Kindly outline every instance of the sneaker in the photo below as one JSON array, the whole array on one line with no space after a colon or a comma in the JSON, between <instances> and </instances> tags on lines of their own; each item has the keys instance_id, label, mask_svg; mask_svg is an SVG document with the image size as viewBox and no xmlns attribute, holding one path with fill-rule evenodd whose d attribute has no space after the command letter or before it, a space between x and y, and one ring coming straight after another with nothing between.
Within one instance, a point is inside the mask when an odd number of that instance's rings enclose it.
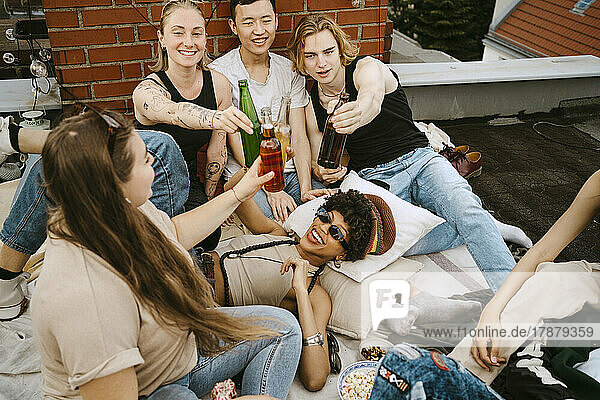
<instances>
[{"instance_id":1,"label":"sneaker","mask_svg":"<svg viewBox=\"0 0 600 400\"><path fill-rule=\"evenodd\" d=\"M22 174L22 169L20 163L5 162L0 165L0 182L4 182L14 180L20 178Z\"/></svg>"},{"instance_id":2,"label":"sneaker","mask_svg":"<svg viewBox=\"0 0 600 400\"><path fill-rule=\"evenodd\" d=\"M0 321L7 321L15 319L21 316L26 310L29 302L25 295L27 291L27 280L30 276L28 272L23 272L18 276L10 280L0 280Z\"/></svg>"},{"instance_id":3,"label":"sneaker","mask_svg":"<svg viewBox=\"0 0 600 400\"><path fill-rule=\"evenodd\" d=\"M451 163L461 176L468 180L468 179L476 177L480 175L482 170L481 156L481 152L471 152L466 154L458 153L456 157L451 162Z\"/></svg>"},{"instance_id":4,"label":"sneaker","mask_svg":"<svg viewBox=\"0 0 600 400\"><path fill-rule=\"evenodd\" d=\"M443 156L450 161L452 161L461 154L466 154L469 150L469 146L467 145L463 145L455 147L451 147L449 146L445 143L443 143L444 147L439 153L439 154Z\"/></svg>"},{"instance_id":5,"label":"sneaker","mask_svg":"<svg viewBox=\"0 0 600 400\"><path fill-rule=\"evenodd\" d=\"M7 117L0 117L0 164L2 164L6 159L8 155L15 153L10 143L9 128L10 123L14 120L12 116Z\"/></svg>"}]
</instances>

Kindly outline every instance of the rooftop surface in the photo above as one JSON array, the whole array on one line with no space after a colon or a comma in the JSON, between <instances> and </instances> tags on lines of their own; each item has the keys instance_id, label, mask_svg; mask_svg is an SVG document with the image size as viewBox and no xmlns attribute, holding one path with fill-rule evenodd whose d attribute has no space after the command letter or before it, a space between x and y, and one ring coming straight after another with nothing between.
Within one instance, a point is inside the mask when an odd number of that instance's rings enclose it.
<instances>
[{"instance_id":1,"label":"rooftop surface","mask_svg":"<svg viewBox=\"0 0 600 400\"><path fill-rule=\"evenodd\" d=\"M448 134L455 145L468 144L472 151L481 151L483 166L482 175L470 181L474 191L482 200L486 209L494 212L496 218L503 222L520 226L534 242L540 239L569 206L584 183L591 174L600 168L600 142L591 136L600 134L600 120L598 114L575 117L567 117L555 113L524 116L520 118L521 123L501 126L490 126L487 119L466 119L451 121L433 121ZM575 260L600 261L600 218L596 217L595 221L571 244L558 256L557 261ZM582 148L567 147L545 138L534 131L533 125L542 121L568 126L558 127L543 123L536 125L537 129L550 139Z\"/></svg>"}]
</instances>

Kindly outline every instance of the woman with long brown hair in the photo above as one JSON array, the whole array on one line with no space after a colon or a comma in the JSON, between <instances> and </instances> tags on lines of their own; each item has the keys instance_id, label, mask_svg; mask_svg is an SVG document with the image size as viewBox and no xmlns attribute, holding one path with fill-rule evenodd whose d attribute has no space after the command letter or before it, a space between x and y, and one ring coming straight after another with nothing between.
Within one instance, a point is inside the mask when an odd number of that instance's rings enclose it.
<instances>
[{"instance_id":1,"label":"woman with long brown hair","mask_svg":"<svg viewBox=\"0 0 600 400\"><path fill-rule=\"evenodd\" d=\"M294 376L300 353L300 330L293 316L284 310L265 306L217 309L211 286L197 269L187 251L211 232L242 202L252 197L273 174L258 176L260 158L236 186L204 205L170 219L149 201L153 178L152 157L130 123L116 113L91 111L66 120L49 135L43 153L47 192L53 203L48 223L49 241L43 270L38 280L32 301L32 315L42 361L43 391L47 398L118 399L137 399L140 395L153 400L167 398L194 399L210 391L214 384L244 371L241 393L285 398Z\"/></svg>"},{"instance_id":2,"label":"woman with long brown hair","mask_svg":"<svg viewBox=\"0 0 600 400\"><path fill-rule=\"evenodd\" d=\"M215 194L216 185L226 159L225 140L226 133L233 133L239 128L251 130L251 123L241 111L231 106L231 94L228 81L220 74L201 69L206 43L206 22L198 3L188 0L173 0L165 4L161 19L161 49L157 58L156 71L140 83L133 94L136 117L143 129L137 130L155 159L154 165L156 176L152 201L161 210L173 216L204 203ZM26 275L22 271L29 257L36 253L46 238L47 206L43 188L38 183L43 181L41 174L41 158L31 158L10 212L3 224L0 235L0 321L18 318L26 309L26 301L21 287ZM38 130L28 131L21 129L8 119L0 120L0 156L18 151L37 154L41 152L47 133ZM207 164L204 187L197 176L196 155L199 149L207 144ZM220 230L218 227L197 246L205 250L216 248L220 237ZM173 84L166 89L167 80Z\"/></svg>"}]
</instances>

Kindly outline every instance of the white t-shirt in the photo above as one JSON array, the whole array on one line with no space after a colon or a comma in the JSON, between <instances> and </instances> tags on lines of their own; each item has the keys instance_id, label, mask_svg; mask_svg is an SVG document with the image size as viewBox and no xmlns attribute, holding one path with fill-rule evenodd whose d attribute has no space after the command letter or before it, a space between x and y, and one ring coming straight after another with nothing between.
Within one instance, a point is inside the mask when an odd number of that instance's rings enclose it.
<instances>
[{"instance_id":1,"label":"white t-shirt","mask_svg":"<svg viewBox=\"0 0 600 400\"><path fill-rule=\"evenodd\" d=\"M239 46L213 61L208 67L223 74L229 80L232 91L233 104L239 107L239 93L238 80L247 80L254 105L259 114L260 109L267 106L271 108L273 118L277 119L281 98L286 94L291 95L291 109L304 107L308 104L309 98L305 86L305 78L292 70L292 62L288 59L275 53L269 52L270 62L269 74L265 83L261 83L251 79L241 59ZM242 167L230 156L223 175L228 179ZM285 166L285 172L291 172L295 171L293 160L288 160Z\"/></svg>"}]
</instances>

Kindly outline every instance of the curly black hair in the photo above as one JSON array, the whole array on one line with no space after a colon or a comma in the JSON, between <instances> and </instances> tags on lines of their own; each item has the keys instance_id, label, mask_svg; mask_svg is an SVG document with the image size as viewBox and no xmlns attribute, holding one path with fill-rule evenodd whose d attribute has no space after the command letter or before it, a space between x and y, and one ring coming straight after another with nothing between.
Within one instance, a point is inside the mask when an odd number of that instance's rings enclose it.
<instances>
[{"instance_id":1,"label":"curly black hair","mask_svg":"<svg viewBox=\"0 0 600 400\"><path fill-rule=\"evenodd\" d=\"M334 210L340 213L350 228L348 242L349 247L346 254L345 260L354 261L362 259L369 242L373 227L372 210L368 199L362 194L356 190L350 189L349 191L336 193L328 198L323 207L329 212Z\"/></svg>"}]
</instances>

